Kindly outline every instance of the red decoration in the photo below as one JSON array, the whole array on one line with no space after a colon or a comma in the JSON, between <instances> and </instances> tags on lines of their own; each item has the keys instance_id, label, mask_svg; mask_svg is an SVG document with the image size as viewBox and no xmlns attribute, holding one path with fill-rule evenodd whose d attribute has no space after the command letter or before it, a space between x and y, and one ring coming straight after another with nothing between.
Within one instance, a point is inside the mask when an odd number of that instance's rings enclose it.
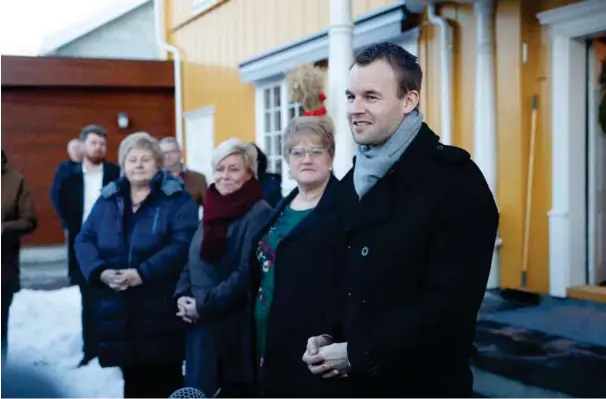
<instances>
[{"instance_id":1,"label":"red decoration","mask_svg":"<svg viewBox=\"0 0 606 399\"><path fill-rule=\"evenodd\" d=\"M324 106L321 107L312 111L305 111L303 112L303 116L324 116L328 113L327 112ZM323 92L321 92L318 97L321 102L323 102L327 99Z\"/></svg>"}]
</instances>

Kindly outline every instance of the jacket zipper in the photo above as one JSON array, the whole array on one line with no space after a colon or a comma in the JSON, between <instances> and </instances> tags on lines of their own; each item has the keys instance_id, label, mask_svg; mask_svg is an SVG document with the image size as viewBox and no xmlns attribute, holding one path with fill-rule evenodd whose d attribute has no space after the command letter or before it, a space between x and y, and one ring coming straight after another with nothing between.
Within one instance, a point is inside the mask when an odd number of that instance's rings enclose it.
<instances>
[{"instance_id":1,"label":"jacket zipper","mask_svg":"<svg viewBox=\"0 0 606 399\"><path fill-rule=\"evenodd\" d=\"M153 222L152 230L152 234L155 234L156 232L157 223L159 218L160 208L158 207L156 207L156 209Z\"/></svg>"},{"instance_id":2,"label":"jacket zipper","mask_svg":"<svg viewBox=\"0 0 606 399\"><path fill-rule=\"evenodd\" d=\"M138 222L133 229L133 231L131 235L130 246L129 244L128 264L128 268L131 268L131 264L133 251L136 234L136 233L138 226Z\"/></svg>"}]
</instances>

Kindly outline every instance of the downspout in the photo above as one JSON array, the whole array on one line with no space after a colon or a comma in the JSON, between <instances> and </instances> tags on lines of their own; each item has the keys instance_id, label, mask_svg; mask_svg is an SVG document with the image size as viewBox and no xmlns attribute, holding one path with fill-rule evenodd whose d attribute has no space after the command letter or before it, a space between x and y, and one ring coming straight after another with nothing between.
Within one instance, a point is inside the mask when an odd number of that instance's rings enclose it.
<instances>
[{"instance_id":1,"label":"downspout","mask_svg":"<svg viewBox=\"0 0 606 399\"><path fill-rule=\"evenodd\" d=\"M438 27L440 34L440 57L441 61L440 68L441 115L441 142L447 145L452 145L452 127L453 129L452 116L452 45L451 41L452 35L452 29L448 22L445 18L437 16L435 3L428 4L427 15L429 23Z\"/></svg>"},{"instance_id":2,"label":"downspout","mask_svg":"<svg viewBox=\"0 0 606 399\"><path fill-rule=\"evenodd\" d=\"M183 106L181 58L181 54L178 48L166 42L165 27L165 15L164 10L165 4L163 0L154 0L155 30L157 44L162 58L167 59L166 53L171 53L173 60L174 74L175 118L176 124L175 126L176 138L180 146L183 147L184 136L183 129Z\"/></svg>"}]
</instances>

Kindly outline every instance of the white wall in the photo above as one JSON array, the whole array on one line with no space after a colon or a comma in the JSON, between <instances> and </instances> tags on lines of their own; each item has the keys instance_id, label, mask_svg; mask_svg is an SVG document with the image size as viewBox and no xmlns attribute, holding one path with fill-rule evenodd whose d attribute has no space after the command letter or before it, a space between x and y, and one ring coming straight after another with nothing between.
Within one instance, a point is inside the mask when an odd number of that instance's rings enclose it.
<instances>
[{"instance_id":1,"label":"white wall","mask_svg":"<svg viewBox=\"0 0 606 399\"><path fill-rule=\"evenodd\" d=\"M149 2L99 28L47 54L49 56L84 58L102 58L155 60L160 58L155 38L153 2Z\"/></svg>"}]
</instances>

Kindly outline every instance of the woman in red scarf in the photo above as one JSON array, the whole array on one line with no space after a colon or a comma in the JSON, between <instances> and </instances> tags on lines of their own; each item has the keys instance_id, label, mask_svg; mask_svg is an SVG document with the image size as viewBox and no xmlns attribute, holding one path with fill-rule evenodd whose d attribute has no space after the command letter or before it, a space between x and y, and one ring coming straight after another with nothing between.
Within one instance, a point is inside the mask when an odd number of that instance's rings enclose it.
<instances>
[{"instance_id":1,"label":"woman in red scarf","mask_svg":"<svg viewBox=\"0 0 606 399\"><path fill-rule=\"evenodd\" d=\"M247 397L252 395L253 370L251 353L249 289L251 285L249 269L252 239L258 230L272 214L272 209L262 198L262 190L257 178L257 151L253 145L237 139L229 139L218 146L213 152L212 163L214 183L209 188L206 196L202 223L193 237L189 252L189 259L176 290L178 316L192 325L187 334L186 367L185 386L198 388L208 396L213 395L220 389L220 397Z\"/></svg>"}]
</instances>

